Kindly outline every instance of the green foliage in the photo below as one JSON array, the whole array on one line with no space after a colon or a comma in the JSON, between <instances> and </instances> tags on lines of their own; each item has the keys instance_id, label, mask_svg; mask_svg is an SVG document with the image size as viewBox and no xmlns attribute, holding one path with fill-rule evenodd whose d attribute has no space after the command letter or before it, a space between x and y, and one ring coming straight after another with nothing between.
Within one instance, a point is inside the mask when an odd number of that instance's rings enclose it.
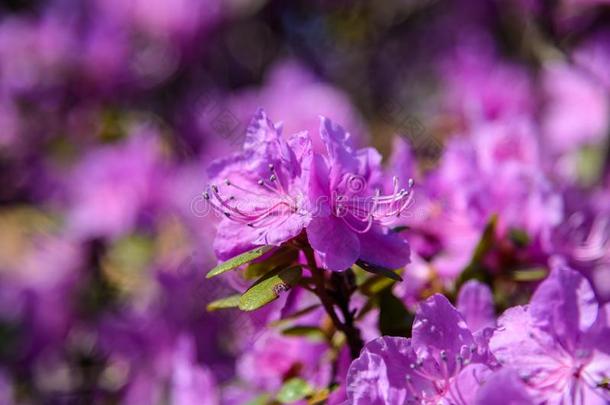
<instances>
[{"instance_id":1,"label":"green foliage","mask_svg":"<svg viewBox=\"0 0 610 405\"><path fill-rule=\"evenodd\" d=\"M314 390L305 380L298 378L292 378L285 382L281 388L277 395L277 400L281 403L286 404L295 402L303 399L309 395L313 394Z\"/></svg>"},{"instance_id":2,"label":"green foliage","mask_svg":"<svg viewBox=\"0 0 610 405\"><path fill-rule=\"evenodd\" d=\"M207 305L207 310L211 312L217 310L221 309L236 308L239 306L239 301L241 296L240 294L236 294L230 296L219 299L212 302Z\"/></svg>"},{"instance_id":3,"label":"green foliage","mask_svg":"<svg viewBox=\"0 0 610 405\"><path fill-rule=\"evenodd\" d=\"M410 337L414 318L413 314L407 310L403 302L394 295L391 288L386 288L378 295L380 313L379 315L378 326L382 335L387 336L395 336Z\"/></svg>"},{"instance_id":4,"label":"green foliage","mask_svg":"<svg viewBox=\"0 0 610 405\"><path fill-rule=\"evenodd\" d=\"M211 278L232 270L237 268L254 260L262 256L275 247L272 246L261 246L237 256L220 264L211 270L206 276L206 278Z\"/></svg>"},{"instance_id":5,"label":"green foliage","mask_svg":"<svg viewBox=\"0 0 610 405\"><path fill-rule=\"evenodd\" d=\"M367 272L374 274L383 276L391 279L397 281L402 281L401 276L394 271L390 269L380 266L375 265L361 260L358 260L356 263L360 268Z\"/></svg>"},{"instance_id":6,"label":"green foliage","mask_svg":"<svg viewBox=\"0 0 610 405\"><path fill-rule=\"evenodd\" d=\"M289 289L298 283L302 275L302 268L297 266L274 271L268 273L252 285L247 291L243 293L239 300L239 309L246 311L250 311L255 310L271 302L279 297L280 293Z\"/></svg>"}]
</instances>

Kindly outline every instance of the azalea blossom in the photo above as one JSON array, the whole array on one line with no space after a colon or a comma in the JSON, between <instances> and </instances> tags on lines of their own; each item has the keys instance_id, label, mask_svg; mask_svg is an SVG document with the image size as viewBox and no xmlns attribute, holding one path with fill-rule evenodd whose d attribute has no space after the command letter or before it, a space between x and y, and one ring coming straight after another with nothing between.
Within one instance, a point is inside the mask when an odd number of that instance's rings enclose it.
<instances>
[{"instance_id":1,"label":"azalea blossom","mask_svg":"<svg viewBox=\"0 0 610 405\"><path fill-rule=\"evenodd\" d=\"M528 305L510 308L500 317L497 328L489 343L491 351L501 364L515 369L526 384L531 394L540 401L550 404L607 404L610 399L610 392L603 385L610 376L610 355L608 317L608 308L600 306L590 285L581 274L569 268L561 266L554 269L547 279L540 285Z\"/></svg>"},{"instance_id":2,"label":"azalea blossom","mask_svg":"<svg viewBox=\"0 0 610 405\"><path fill-rule=\"evenodd\" d=\"M315 210L313 217L307 228L307 235L310 243L320 258L323 267L335 271L341 271L350 267L359 259L369 263L394 269L404 266L409 260L410 251L407 241L401 236L391 233L387 226L395 221L412 203L413 181L408 179L402 186L398 178L394 178L392 194L381 195L382 182L381 157L377 151L371 148L352 149L349 132L339 125L322 116L320 128L320 136L326 146L326 156L316 155L313 161L309 195Z\"/></svg>"},{"instance_id":3,"label":"azalea blossom","mask_svg":"<svg viewBox=\"0 0 610 405\"><path fill-rule=\"evenodd\" d=\"M495 365L486 355L486 347L478 344L473 334L460 314L443 295L436 294L420 304L413 326L412 338L390 337L382 337L369 342L363 350L359 358L353 362L348 372L347 393L351 404L470 404L473 400L478 388L492 372Z\"/></svg>"},{"instance_id":4,"label":"azalea blossom","mask_svg":"<svg viewBox=\"0 0 610 405\"><path fill-rule=\"evenodd\" d=\"M218 258L225 260L258 245L278 245L298 235L309 222L311 217L306 197L312 154L311 143L307 133L298 133L285 140L281 134L281 125L275 125L267 116L263 110L258 110L248 129L242 152L218 160L212 163L209 169L209 174L212 181L204 196L212 208L224 217L219 225L214 245Z\"/></svg>"}]
</instances>

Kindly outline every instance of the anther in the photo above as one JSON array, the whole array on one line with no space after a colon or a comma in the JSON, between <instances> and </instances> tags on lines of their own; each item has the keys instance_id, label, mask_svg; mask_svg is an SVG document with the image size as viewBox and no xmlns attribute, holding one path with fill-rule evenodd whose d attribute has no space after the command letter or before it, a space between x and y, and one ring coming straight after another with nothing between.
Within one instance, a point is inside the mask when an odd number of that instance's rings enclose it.
<instances>
[{"instance_id":1,"label":"anther","mask_svg":"<svg viewBox=\"0 0 610 405\"><path fill-rule=\"evenodd\" d=\"M276 182L277 176L274 174L270 176L270 181L274 182L275 180Z\"/></svg>"},{"instance_id":2,"label":"anther","mask_svg":"<svg viewBox=\"0 0 610 405\"><path fill-rule=\"evenodd\" d=\"M210 198L209 194L208 192L204 192L203 195L203 196L205 200L209 200Z\"/></svg>"},{"instance_id":3,"label":"anther","mask_svg":"<svg viewBox=\"0 0 610 405\"><path fill-rule=\"evenodd\" d=\"M218 188L217 186L213 184L214 185L211 185L212 190L216 193L218 193Z\"/></svg>"},{"instance_id":4,"label":"anther","mask_svg":"<svg viewBox=\"0 0 610 405\"><path fill-rule=\"evenodd\" d=\"M268 166L270 170L270 171L274 171L274 165L273 164L269 164Z\"/></svg>"},{"instance_id":5,"label":"anther","mask_svg":"<svg viewBox=\"0 0 610 405\"><path fill-rule=\"evenodd\" d=\"M447 359L447 354L445 350L441 350L440 352L440 356L441 360L446 361Z\"/></svg>"},{"instance_id":6,"label":"anther","mask_svg":"<svg viewBox=\"0 0 610 405\"><path fill-rule=\"evenodd\" d=\"M264 181L263 179L259 179L257 183L258 183L259 186L263 186L264 185Z\"/></svg>"},{"instance_id":7,"label":"anther","mask_svg":"<svg viewBox=\"0 0 610 405\"><path fill-rule=\"evenodd\" d=\"M230 186L231 185L231 181L229 179L225 179L225 181L224 181L227 186Z\"/></svg>"}]
</instances>

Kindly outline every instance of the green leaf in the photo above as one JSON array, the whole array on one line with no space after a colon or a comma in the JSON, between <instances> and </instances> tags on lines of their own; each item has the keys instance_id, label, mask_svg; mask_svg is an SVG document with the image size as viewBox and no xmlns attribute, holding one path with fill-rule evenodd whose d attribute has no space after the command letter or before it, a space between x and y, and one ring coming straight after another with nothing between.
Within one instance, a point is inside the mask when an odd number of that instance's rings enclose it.
<instances>
[{"instance_id":1,"label":"green leaf","mask_svg":"<svg viewBox=\"0 0 610 405\"><path fill-rule=\"evenodd\" d=\"M206 278L211 278L231 270L235 269L260 257L275 247L271 246L261 246L249 251L239 255L231 259L220 264L211 270L206 276Z\"/></svg>"},{"instance_id":2,"label":"green leaf","mask_svg":"<svg viewBox=\"0 0 610 405\"><path fill-rule=\"evenodd\" d=\"M548 273L547 269L540 267L539 268L523 269L514 271L512 274L512 277L515 281L524 282L540 281L546 277Z\"/></svg>"},{"instance_id":3,"label":"green leaf","mask_svg":"<svg viewBox=\"0 0 610 405\"><path fill-rule=\"evenodd\" d=\"M403 302L394 295L391 288L387 288L379 294L379 305L380 311L378 324L381 335L408 337L410 337L414 318L413 314L407 310Z\"/></svg>"},{"instance_id":4,"label":"green leaf","mask_svg":"<svg viewBox=\"0 0 610 405\"><path fill-rule=\"evenodd\" d=\"M359 267L368 272L386 277L396 281L402 281L401 276L394 271L390 269L380 266L376 265L360 260L359 259L356 263Z\"/></svg>"},{"instance_id":5,"label":"green leaf","mask_svg":"<svg viewBox=\"0 0 610 405\"><path fill-rule=\"evenodd\" d=\"M306 337L312 340L318 341L327 339L325 333L320 328L315 326L301 325L296 325L282 330L282 334L286 336L293 336Z\"/></svg>"},{"instance_id":6,"label":"green leaf","mask_svg":"<svg viewBox=\"0 0 610 405\"><path fill-rule=\"evenodd\" d=\"M314 392L313 388L304 380L299 378L292 378L287 381L283 385L277 395L277 400L281 403L286 404L295 402L301 400Z\"/></svg>"},{"instance_id":7,"label":"green leaf","mask_svg":"<svg viewBox=\"0 0 610 405\"><path fill-rule=\"evenodd\" d=\"M268 394L262 394L257 397L251 400L244 405L264 405L268 403L270 399L270 395Z\"/></svg>"},{"instance_id":8,"label":"green leaf","mask_svg":"<svg viewBox=\"0 0 610 405\"><path fill-rule=\"evenodd\" d=\"M239 300L241 296L240 294L236 294L230 296L219 299L212 302L207 305L207 311L211 311L210 312L221 309L236 308L239 306Z\"/></svg>"},{"instance_id":9,"label":"green leaf","mask_svg":"<svg viewBox=\"0 0 610 405\"><path fill-rule=\"evenodd\" d=\"M250 280L259 278L269 272L278 268L285 268L293 264L298 259L299 251L289 246L285 246L280 248L269 257L263 260L254 263L250 263L245 270L244 275L245 278Z\"/></svg>"},{"instance_id":10,"label":"green leaf","mask_svg":"<svg viewBox=\"0 0 610 405\"><path fill-rule=\"evenodd\" d=\"M484 281L488 281L489 275L482 266L482 262L486 255L490 252L494 245L495 241L495 232L497 224L497 215L493 214L487 224L476 247L470 262L458 278L455 285L455 291L459 291L460 287L467 281L471 279L476 279Z\"/></svg>"},{"instance_id":11,"label":"green leaf","mask_svg":"<svg viewBox=\"0 0 610 405\"><path fill-rule=\"evenodd\" d=\"M253 311L271 302L279 297L280 293L287 290L297 284L302 275L302 271L301 267L296 266L268 273L256 282L245 292L241 296L239 302L239 309L246 311Z\"/></svg>"},{"instance_id":12,"label":"green leaf","mask_svg":"<svg viewBox=\"0 0 610 405\"><path fill-rule=\"evenodd\" d=\"M529 236L527 232L525 230L514 228L513 228L509 230L509 237L512 242L518 247L525 247L529 245L531 241Z\"/></svg>"}]
</instances>

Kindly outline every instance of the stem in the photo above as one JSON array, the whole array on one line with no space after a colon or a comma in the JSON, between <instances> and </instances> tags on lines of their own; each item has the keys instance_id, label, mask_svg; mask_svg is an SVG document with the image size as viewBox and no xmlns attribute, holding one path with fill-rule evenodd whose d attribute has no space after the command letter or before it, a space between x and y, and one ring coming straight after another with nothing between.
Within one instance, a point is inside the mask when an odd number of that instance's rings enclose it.
<instances>
[{"instance_id":1,"label":"stem","mask_svg":"<svg viewBox=\"0 0 610 405\"><path fill-rule=\"evenodd\" d=\"M354 323L354 313L349 310L349 302L351 294L353 290L348 283L342 282L348 279L341 276L342 273L336 273L340 276L331 277L333 284L333 290L328 290L326 286L325 274L323 270L317 267L316 261L313 251L309 246L303 249L312 273L313 280L315 285L314 293L318 296L325 310L331 319L336 329L342 332L346 337L352 359L359 357L363 344L359 330ZM344 321L340 320L335 311L335 304L341 311ZM349 271L348 269L345 274Z\"/></svg>"}]
</instances>

